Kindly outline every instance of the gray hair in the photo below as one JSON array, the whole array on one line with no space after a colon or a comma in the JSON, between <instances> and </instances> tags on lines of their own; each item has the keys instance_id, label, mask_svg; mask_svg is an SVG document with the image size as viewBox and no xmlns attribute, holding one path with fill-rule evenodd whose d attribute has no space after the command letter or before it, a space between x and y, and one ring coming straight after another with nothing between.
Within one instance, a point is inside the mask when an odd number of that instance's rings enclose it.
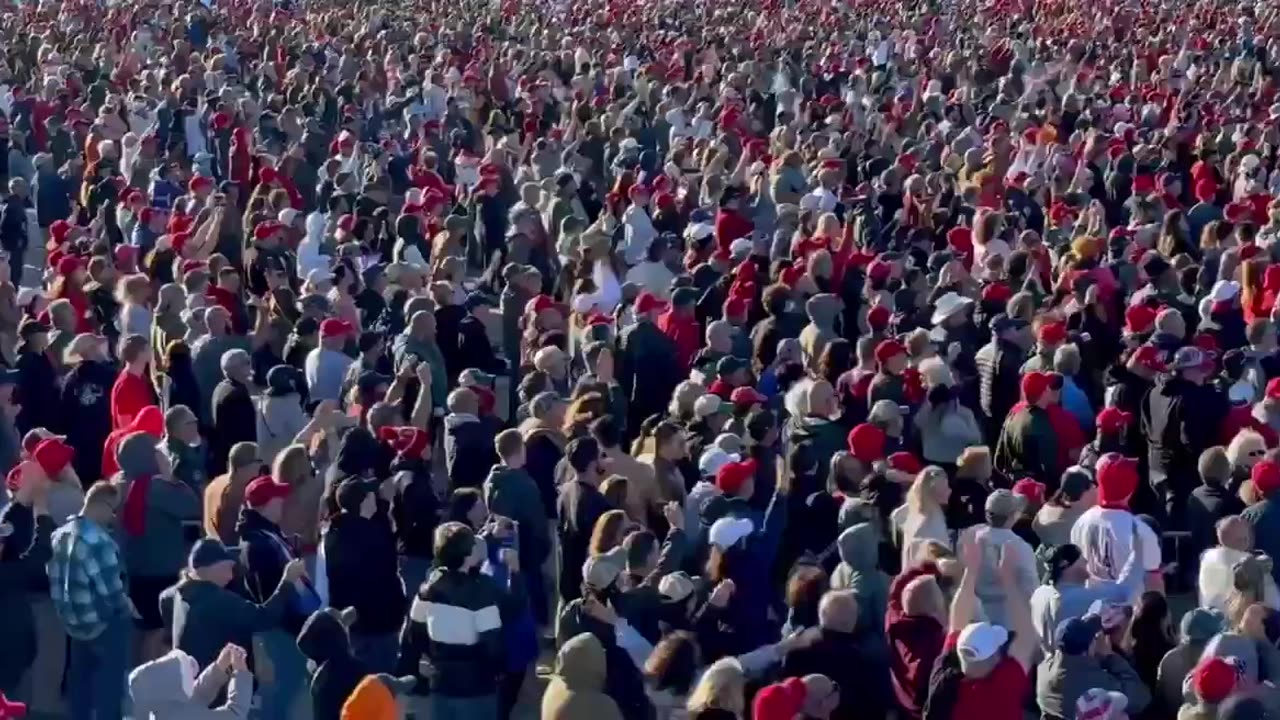
<instances>
[{"instance_id":1,"label":"gray hair","mask_svg":"<svg viewBox=\"0 0 1280 720\"><path fill-rule=\"evenodd\" d=\"M1055 371L1065 376L1074 376L1080 372L1082 361L1079 349L1075 344L1064 344L1055 351L1053 364Z\"/></svg>"},{"instance_id":2,"label":"gray hair","mask_svg":"<svg viewBox=\"0 0 1280 720\"><path fill-rule=\"evenodd\" d=\"M820 601L818 610L820 626L824 629L847 633L855 630L859 610L857 600L853 590L832 590L823 595Z\"/></svg>"},{"instance_id":3,"label":"gray hair","mask_svg":"<svg viewBox=\"0 0 1280 720\"><path fill-rule=\"evenodd\" d=\"M529 413L531 417L538 419L544 419L558 403L564 402L555 391L543 391L532 398L529 403Z\"/></svg>"},{"instance_id":4,"label":"gray hair","mask_svg":"<svg viewBox=\"0 0 1280 720\"><path fill-rule=\"evenodd\" d=\"M232 349L224 353L220 359L220 367L224 376L230 377L231 371L238 366L251 363L251 359L249 353L241 349Z\"/></svg>"}]
</instances>

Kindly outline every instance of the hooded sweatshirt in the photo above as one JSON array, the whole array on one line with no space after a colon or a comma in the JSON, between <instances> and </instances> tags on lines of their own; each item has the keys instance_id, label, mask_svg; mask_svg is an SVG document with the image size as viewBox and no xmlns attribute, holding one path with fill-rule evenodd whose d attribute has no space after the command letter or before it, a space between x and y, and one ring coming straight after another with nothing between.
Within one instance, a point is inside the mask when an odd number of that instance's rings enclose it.
<instances>
[{"instance_id":1,"label":"hooded sweatshirt","mask_svg":"<svg viewBox=\"0 0 1280 720\"><path fill-rule=\"evenodd\" d=\"M566 642L557 654L557 672L551 679L542 699L540 716L544 720L621 720L622 716L615 702L603 690L606 674L606 656L604 648L596 637L589 633L582 633Z\"/></svg>"},{"instance_id":2,"label":"hooded sweatshirt","mask_svg":"<svg viewBox=\"0 0 1280 720\"><path fill-rule=\"evenodd\" d=\"M232 675L225 704L215 709L208 708L223 687L223 671L212 664L197 676L200 667L193 658L180 650L173 650L163 656L139 666L130 673L128 683L133 705L133 717L142 720L225 720L248 717L253 690L252 674L246 670L237 671Z\"/></svg>"},{"instance_id":3,"label":"hooded sweatshirt","mask_svg":"<svg viewBox=\"0 0 1280 720\"><path fill-rule=\"evenodd\" d=\"M822 293L809 298L805 307L810 322L801 332L799 338L805 365L812 370L816 370L818 361L828 343L839 336L836 332L835 325L836 319L841 309L841 301L837 295L826 293Z\"/></svg>"},{"instance_id":4,"label":"hooded sweatshirt","mask_svg":"<svg viewBox=\"0 0 1280 720\"><path fill-rule=\"evenodd\" d=\"M367 668L352 655L347 631L334 610L328 609L314 612L303 626L297 638L298 648L307 659L316 666L310 685L315 720L340 720L344 703L367 673Z\"/></svg>"},{"instance_id":5,"label":"hooded sweatshirt","mask_svg":"<svg viewBox=\"0 0 1280 720\"><path fill-rule=\"evenodd\" d=\"M180 480L158 477L159 469L156 458L156 439L147 433L139 432L126 437L117 448L116 456L120 469L120 480L125 490L125 498L121 515L126 566L130 575L140 577L175 577L186 561L183 523L201 518L201 500L190 486Z\"/></svg>"},{"instance_id":6,"label":"hooded sweatshirt","mask_svg":"<svg viewBox=\"0 0 1280 720\"><path fill-rule=\"evenodd\" d=\"M831 575L831 588L852 590L858 602L859 616L857 627L871 629L876 635L882 635L889 594L889 582L887 577L878 567L879 538L875 528L868 523L860 523L843 531L838 537L837 546L841 561Z\"/></svg>"}]
</instances>

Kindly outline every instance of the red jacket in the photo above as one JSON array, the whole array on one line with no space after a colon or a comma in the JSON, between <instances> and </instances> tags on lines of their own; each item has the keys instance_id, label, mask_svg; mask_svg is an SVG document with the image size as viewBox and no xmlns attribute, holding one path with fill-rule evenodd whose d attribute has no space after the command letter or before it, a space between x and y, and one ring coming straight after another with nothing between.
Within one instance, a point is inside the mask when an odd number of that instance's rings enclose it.
<instances>
[{"instance_id":1,"label":"red jacket","mask_svg":"<svg viewBox=\"0 0 1280 720\"><path fill-rule=\"evenodd\" d=\"M936 660L941 653L945 639L945 627L934 617L907 615L902 605L903 590L915 578L927 575L939 576L939 571L934 563L924 563L915 567L907 569L893 579L890 585L885 627L890 653L890 671L893 690L899 706L903 709L903 717L918 720L922 717L928 693L929 680Z\"/></svg>"}]
</instances>

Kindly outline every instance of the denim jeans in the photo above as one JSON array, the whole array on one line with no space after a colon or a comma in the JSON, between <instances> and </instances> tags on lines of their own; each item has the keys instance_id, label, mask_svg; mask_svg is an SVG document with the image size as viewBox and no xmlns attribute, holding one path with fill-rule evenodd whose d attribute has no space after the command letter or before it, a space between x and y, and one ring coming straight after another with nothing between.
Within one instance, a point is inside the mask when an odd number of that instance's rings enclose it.
<instances>
[{"instance_id":1,"label":"denim jeans","mask_svg":"<svg viewBox=\"0 0 1280 720\"><path fill-rule=\"evenodd\" d=\"M433 720L447 719L452 720L498 720L498 699L496 694L492 695L469 697L449 697L438 694L433 694L427 697L430 713L429 717Z\"/></svg>"},{"instance_id":2,"label":"denim jeans","mask_svg":"<svg viewBox=\"0 0 1280 720\"><path fill-rule=\"evenodd\" d=\"M112 620L100 634L91 640L71 639L69 651L69 696L70 716L72 720L122 720L127 673L129 668L132 627L131 619L123 615Z\"/></svg>"},{"instance_id":3,"label":"denim jeans","mask_svg":"<svg viewBox=\"0 0 1280 720\"><path fill-rule=\"evenodd\" d=\"M290 634L278 629L262 633L258 638L271 666L270 682L260 682L259 689L261 700L261 717L265 720L290 720L303 714L296 707L299 702L305 700L309 705L310 695L306 691L308 679L305 659L298 648L295 638Z\"/></svg>"}]
</instances>

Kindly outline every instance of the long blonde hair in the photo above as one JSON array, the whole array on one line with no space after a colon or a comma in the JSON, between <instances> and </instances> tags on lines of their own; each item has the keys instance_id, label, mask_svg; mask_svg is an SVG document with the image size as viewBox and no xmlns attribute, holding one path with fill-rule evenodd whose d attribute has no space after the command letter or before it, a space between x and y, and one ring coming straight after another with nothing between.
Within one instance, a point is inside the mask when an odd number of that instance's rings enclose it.
<instances>
[{"instance_id":1,"label":"long blonde hair","mask_svg":"<svg viewBox=\"0 0 1280 720\"><path fill-rule=\"evenodd\" d=\"M742 717L745 711L745 674L742 667L736 658L726 657L718 660L708 666L689 696L686 707L691 716L709 709L718 709L731 712L738 717Z\"/></svg>"},{"instance_id":2,"label":"long blonde hair","mask_svg":"<svg viewBox=\"0 0 1280 720\"><path fill-rule=\"evenodd\" d=\"M932 491L935 484L939 482L949 482L944 470L936 466L928 466L920 471L916 476L907 492L906 503L909 509L914 513L924 515L943 510L933 498Z\"/></svg>"}]
</instances>

